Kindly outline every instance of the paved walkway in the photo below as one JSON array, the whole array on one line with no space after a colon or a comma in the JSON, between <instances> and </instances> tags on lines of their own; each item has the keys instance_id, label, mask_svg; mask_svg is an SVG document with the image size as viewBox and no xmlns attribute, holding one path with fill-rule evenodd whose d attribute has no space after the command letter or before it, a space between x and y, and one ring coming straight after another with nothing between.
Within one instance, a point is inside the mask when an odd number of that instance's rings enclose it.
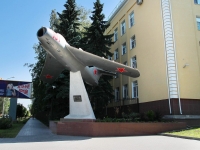
<instances>
[{"instance_id":1,"label":"paved walkway","mask_svg":"<svg viewBox=\"0 0 200 150\"><path fill-rule=\"evenodd\" d=\"M0 150L40 150L40 149L45 150L67 150L65 149L74 150L103 150L101 149L110 150L125 150L123 149L130 150L160 150L200 150L200 141L163 136L158 135L154 136L141 136L119 137L103 137L93 138L89 137L67 136L55 135L44 125L36 119L30 119L24 126L19 133L16 138L0 138Z\"/></svg>"}]
</instances>

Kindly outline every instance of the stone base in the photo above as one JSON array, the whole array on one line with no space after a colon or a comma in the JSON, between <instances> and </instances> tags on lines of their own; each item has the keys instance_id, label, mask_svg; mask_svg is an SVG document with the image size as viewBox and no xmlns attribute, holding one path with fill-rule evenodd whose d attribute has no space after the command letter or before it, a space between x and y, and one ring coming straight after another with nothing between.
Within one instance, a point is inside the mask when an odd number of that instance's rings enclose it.
<instances>
[{"instance_id":1,"label":"stone base","mask_svg":"<svg viewBox=\"0 0 200 150\"><path fill-rule=\"evenodd\" d=\"M185 129L186 127L186 123L182 122L159 123L116 123L108 122L110 123L104 122L90 122L80 121L76 122L68 121L64 122L58 121L60 122L50 121L50 125L49 126L51 130L54 134L62 135L81 136L99 137L114 136L126 136L147 135L153 135L164 132L175 130Z\"/></svg>"},{"instance_id":2,"label":"stone base","mask_svg":"<svg viewBox=\"0 0 200 150\"><path fill-rule=\"evenodd\" d=\"M63 122L95 122L97 120L93 119L71 119L61 118L60 121Z\"/></svg>"},{"instance_id":3,"label":"stone base","mask_svg":"<svg viewBox=\"0 0 200 150\"><path fill-rule=\"evenodd\" d=\"M185 123L189 126L200 126L200 115L166 115L162 118L168 120L177 120L175 121L187 122Z\"/></svg>"}]
</instances>

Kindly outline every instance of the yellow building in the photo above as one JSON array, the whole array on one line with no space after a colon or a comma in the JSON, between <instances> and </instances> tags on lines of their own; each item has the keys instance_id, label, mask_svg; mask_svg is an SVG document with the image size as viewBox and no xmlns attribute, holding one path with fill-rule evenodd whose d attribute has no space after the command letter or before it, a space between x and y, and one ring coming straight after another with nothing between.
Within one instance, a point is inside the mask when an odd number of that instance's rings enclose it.
<instances>
[{"instance_id":1,"label":"yellow building","mask_svg":"<svg viewBox=\"0 0 200 150\"><path fill-rule=\"evenodd\" d=\"M138 68L141 75L139 78L132 78L120 75L116 76L111 82L114 88L115 100L111 101L107 107L108 113L112 113L114 108L119 108L123 113L129 109L134 112L144 112L150 110L160 111L164 115L174 114L175 115L200 115L200 0L123 0L109 18L110 27L106 30L106 34L114 34L113 39L114 43L111 48L111 51L114 55L111 59L129 66Z\"/></svg>"}]
</instances>

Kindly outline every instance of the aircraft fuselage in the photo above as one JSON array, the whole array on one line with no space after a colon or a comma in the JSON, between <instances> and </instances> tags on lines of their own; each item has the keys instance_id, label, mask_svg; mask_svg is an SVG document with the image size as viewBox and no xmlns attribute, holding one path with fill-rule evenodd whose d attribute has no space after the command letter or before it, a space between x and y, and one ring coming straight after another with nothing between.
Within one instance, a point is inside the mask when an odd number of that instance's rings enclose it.
<instances>
[{"instance_id":1,"label":"aircraft fuselage","mask_svg":"<svg viewBox=\"0 0 200 150\"><path fill-rule=\"evenodd\" d=\"M94 86L98 85L98 81L99 77L97 73L95 73L95 67L90 68L82 63L70 52L66 46L67 45L69 45L66 41L63 36L58 33L55 33L53 30L43 27L38 30L37 35L44 49L62 65L68 70L75 72L80 71L82 76L83 80L87 83Z\"/></svg>"}]
</instances>

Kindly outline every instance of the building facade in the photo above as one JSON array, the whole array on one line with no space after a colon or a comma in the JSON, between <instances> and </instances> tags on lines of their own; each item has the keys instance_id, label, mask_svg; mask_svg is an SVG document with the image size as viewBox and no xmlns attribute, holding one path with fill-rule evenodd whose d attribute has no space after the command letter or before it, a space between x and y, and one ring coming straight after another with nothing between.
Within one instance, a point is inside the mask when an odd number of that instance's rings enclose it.
<instances>
[{"instance_id":1,"label":"building facade","mask_svg":"<svg viewBox=\"0 0 200 150\"><path fill-rule=\"evenodd\" d=\"M114 43L110 50L113 54L112 58L108 55L108 59L112 59L117 62L123 63L126 65L137 68L141 74L139 78L132 78L120 75L118 75L111 81L114 91L115 99L108 104L107 112L111 114L117 109L121 112L127 112L128 110L134 112L145 112L151 110L158 111L164 115L200 115L200 0L123 0L118 6L109 19L110 27L106 30L106 34L114 34L113 39Z\"/></svg>"}]
</instances>

